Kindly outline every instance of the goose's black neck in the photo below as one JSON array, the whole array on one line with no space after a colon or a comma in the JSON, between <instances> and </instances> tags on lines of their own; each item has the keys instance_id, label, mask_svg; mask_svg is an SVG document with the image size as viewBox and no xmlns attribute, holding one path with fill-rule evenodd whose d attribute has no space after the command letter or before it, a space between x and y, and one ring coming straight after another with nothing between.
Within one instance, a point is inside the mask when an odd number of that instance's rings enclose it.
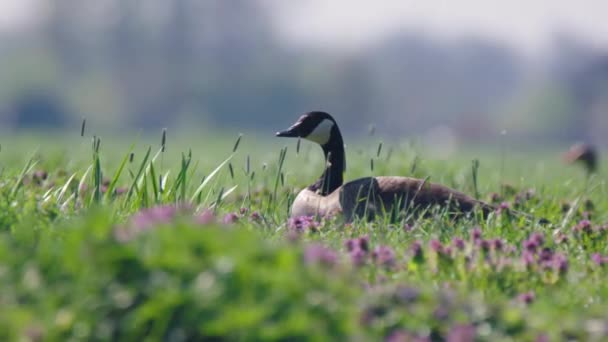
<instances>
[{"instance_id":1,"label":"goose's black neck","mask_svg":"<svg viewBox=\"0 0 608 342\"><path fill-rule=\"evenodd\" d=\"M318 180L308 188L313 191L318 192L322 195L325 196L331 193L343 184L343 174L346 168L344 145L341 133L337 126L338 125L333 125L329 140L326 144L321 145L325 158L325 170Z\"/></svg>"}]
</instances>

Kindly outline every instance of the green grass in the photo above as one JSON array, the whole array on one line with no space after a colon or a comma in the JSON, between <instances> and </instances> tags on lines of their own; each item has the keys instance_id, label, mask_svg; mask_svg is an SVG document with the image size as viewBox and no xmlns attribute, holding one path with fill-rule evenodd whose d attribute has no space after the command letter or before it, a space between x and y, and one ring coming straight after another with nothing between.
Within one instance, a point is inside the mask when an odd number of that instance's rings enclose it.
<instances>
[{"instance_id":1,"label":"green grass","mask_svg":"<svg viewBox=\"0 0 608 342\"><path fill-rule=\"evenodd\" d=\"M560 164L558 150L530 151L506 147L504 155L499 150L467 148L446 160L438 160L411 143L382 143L373 137L347 146L347 180L369 175L409 175L442 183L489 201L494 196L523 212L549 219L553 224L544 226L496 212L487 221L474 216L455 222L439 210L429 218L393 223L381 218L374 222L342 223L339 218L316 222L288 220L288 207L299 189L314 181L321 171L322 155L318 147L304 141L296 154L296 140L261 140L255 135L244 135L235 150L236 139L215 139L218 135L172 137L170 130L165 151L161 152L161 138L83 138L67 135L5 137L0 143L0 340L197 340L207 338L246 340L380 340L389 337L421 337L436 340L474 336L480 340L533 340L543 335L553 340L601 340L607 338L608 258L604 267L592 260L592 255L608 256L608 206L605 169L587 181L581 169Z\"/></svg>"}]
</instances>

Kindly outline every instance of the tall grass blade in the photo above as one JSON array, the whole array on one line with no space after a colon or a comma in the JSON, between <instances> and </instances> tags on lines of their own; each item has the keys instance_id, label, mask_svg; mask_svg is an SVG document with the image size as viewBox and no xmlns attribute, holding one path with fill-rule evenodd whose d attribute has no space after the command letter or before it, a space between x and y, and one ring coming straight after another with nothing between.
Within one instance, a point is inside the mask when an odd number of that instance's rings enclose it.
<instances>
[{"instance_id":1,"label":"tall grass blade","mask_svg":"<svg viewBox=\"0 0 608 342\"><path fill-rule=\"evenodd\" d=\"M190 201L193 202L207 185L221 169L224 166L230 161L233 156L232 154L214 169L209 175L205 177L203 181L200 186L196 189L191 197Z\"/></svg>"},{"instance_id":2,"label":"tall grass blade","mask_svg":"<svg viewBox=\"0 0 608 342\"><path fill-rule=\"evenodd\" d=\"M228 163L228 166L231 179L234 180L234 172L233 167L231 163Z\"/></svg>"},{"instance_id":3,"label":"tall grass blade","mask_svg":"<svg viewBox=\"0 0 608 342\"><path fill-rule=\"evenodd\" d=\"M143 159L138 171L133 180L126 197L125 204L128 203L129 199L130 199L136 187L141 188L141 186L138 186L139 181L140 183L140 178L144 172L145 169L149 158L151 153L151 147L149 147Z\"/></svg>"},{"instance_id":4,"label":"tall grass blade","mask_svg":"<svg viewBox=\"0 0 608 342\"><path fill-rule=\"evenodd\" d=\"M70 185L73 179L75 178L76 174L75 172L74 174L72 174L61 188L60 191L57 196L57 200L58 202L62 200L63 197L69 188Z\"/></svg>"},{"instance_id":5,"label":"tall grass blade","mask_svg":"<svg viewBox=\"0 0 608 342\"><path fill-rule=\"evenodd\" d=\"M239 135L236 141L232 150L233 153L236 152L239 146L240 142L242 138L242 134L239 134Z\"/></svg>"},{"instance_id":6,"label":"tall grass blade","mask_svg":"<svg viewBox=\"0 0 608 342\"><path fill-rule=\"evenodd\" d=\"M186 197L186 190L187 184L188 170L190 166L191 160L191 152L190 150L187 156L183 153L182 154L180 170L174 182L173 181L173 186L170 191L176 194L174 200L180 201L184 201ZM177 193L179 188L179 195Z\"/></svg>"},{"instance_id":7,"label":"tall grass blade","mask_svg":"<svg viewBox=\"0 0 608 342\"><path fill-rule=\"evenodd\" d=\"M84 118L82 119L81 130L81 137L84 137L85 133L86 123L86 118Z\"/></svg>"},{"instance_id":8,"label":"tall grass blade","mask_svg":"<svg viewBox=\"0 0 608 342\"><path fill-rule=\"evenodd\" d=\"M287 151L287 147L285 147L281 149L279 157L277 173L275 177L275 181L274 186L273 193L268 204L268 208L269 210L271 206L274 201L276 201L277 194L279 182L280 182L280 176L282 172L283 165L285 160Z\"/></svg>"},{"instance_id":9,"label":"tall grass blade","mask_svg":"<svg viewBox=\"0 0 608 342\"><path fill-rule=\"evenodd\" d=\"M105 196L106 200L110 198L113 194L117 184L128 161L129 160L132 153L130 152L125 155L125 156L120 163L118 168L108 186L107 191ZM134 149L134 145L131 145L130 150Z\"/></svg>"},{"instance_id":10,"label":"tall grass blade","mask_svg":"<svg viewBox=\"0 0 608 342\"><path fill-rule=\"evenodd\" d=\"M26 174L29 173L38 162L39 161L34 161L34 156L36 152L28 159L28 160L26 164L22 170L16 182L11 191L11 199L15 197L20 188L22 187Z\"/></svg>"},{"instance_id":11,"label":"tall grass blade","mask_svg":"<svg viewBox=\"0 0 608 342\"><path fill-rule=\"evenodd\" d=\"M154 199L155 203L159 203L159 184L157 184L157 179L160 184L160 178L158 178L155 171L154 164L152 161L149 165L149 171L151 180Z\"/></svg>"},{"instance_id":12,"label":"tall grass blade","mask_svg":"<svg viewBox=\"0 0 608 342\"><path fill-rule=\"evenodd\" d=\"M96 148L94 161L93 166L93 177L94 189L93 198L92 198L94 203L99 203L101 199L101 192L102 176L101 165L98 151ZM100 146L97 143L96 146Z\"/></svg>"},{"instance_id":13,"label":"tall grass blade","mask_svg":"<svg viewBox=\"0 0 608 342\"><path fill-rule=\"evenodd\" d=\"M167 128L163 128L162 132L161 145L161 152L163 152L164 153L166 149L166 142L167 132Z\"/></svg>"},{"instance_id":14,"label":"tall grass blade","mask_svg":"<svg viewBox=\"0 0 608 342\"><path fill-rule=\"evenodd\" d=\"M478 181L478 175L479 167L480 163L478 159L474 159L473 161L472 159L472 175L473 185L475 197L477 199L479 198Z\"/></svg>"},{"instance_id":15,"label":"tall grass blade","mask_svg":"<svg viewBox=\"0 0 608 342\"><path fill-rule=\"evenodd\" d=\"M86 180L93 167L93 165L90 165L86 170L80 180L77 188L75 193L77 199L79 195L82 188L83 189L84 189L86 182Z\"/></svg>"}]
</instances>

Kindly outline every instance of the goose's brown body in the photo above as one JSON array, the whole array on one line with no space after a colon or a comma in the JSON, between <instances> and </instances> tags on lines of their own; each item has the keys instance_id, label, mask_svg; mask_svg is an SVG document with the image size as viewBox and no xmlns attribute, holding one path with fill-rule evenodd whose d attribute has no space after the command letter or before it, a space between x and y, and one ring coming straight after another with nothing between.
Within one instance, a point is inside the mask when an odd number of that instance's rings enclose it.
<instances>
[{"instance_id":1,"label":"goose's brown body","mask_svg":"<svg viewBox=\"0 0 608 342\"><path fill-rule=\"evenodd\" d=\"M393 176L382 176L378 177L367 177L348 182L327 196L323 196L309 189L305 189L300 192L293 203L291 216L330 216L342 214L346 221L351 221L356 217L371 219L381 215L392 215L397 208L399 212L413 212L436 206L446 207L454 213L467 213L478 207L485 215L495 209L490 205L475 199L463 193L441 185L414 178Z\"/></svg>"}]
</instances>

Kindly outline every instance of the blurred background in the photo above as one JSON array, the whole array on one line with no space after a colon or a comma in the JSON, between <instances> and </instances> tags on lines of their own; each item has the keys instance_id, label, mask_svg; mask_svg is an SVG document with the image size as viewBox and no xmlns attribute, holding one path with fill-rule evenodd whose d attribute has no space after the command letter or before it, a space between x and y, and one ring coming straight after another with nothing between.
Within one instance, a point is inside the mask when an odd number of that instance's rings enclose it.
<instances>
[{"instance_id":1,"label":"blurred background","mask_svg":"<svg viewBox=\"0 0 608 342\"><path fill-rule=\"evenodd\" d=\"M220 129L268 135L289 124L305 111L321 109L332 113L351 136L366 134L372 124L381 136L401 138L415 136L469 143L492 143L502 139L539 145L568 144L579 140L608 145L608 3L604 0L588 0L583 3L547 0L509 1L462 0L456 5L446 1L377 1L373 4L343 0L303 0L299 1L243 0L1 0L0 11L0 127L5 133L26 130L78 130L83 117L97 130L158 132L164 127L206 131Z\"/></svg>"}]
</instances>

